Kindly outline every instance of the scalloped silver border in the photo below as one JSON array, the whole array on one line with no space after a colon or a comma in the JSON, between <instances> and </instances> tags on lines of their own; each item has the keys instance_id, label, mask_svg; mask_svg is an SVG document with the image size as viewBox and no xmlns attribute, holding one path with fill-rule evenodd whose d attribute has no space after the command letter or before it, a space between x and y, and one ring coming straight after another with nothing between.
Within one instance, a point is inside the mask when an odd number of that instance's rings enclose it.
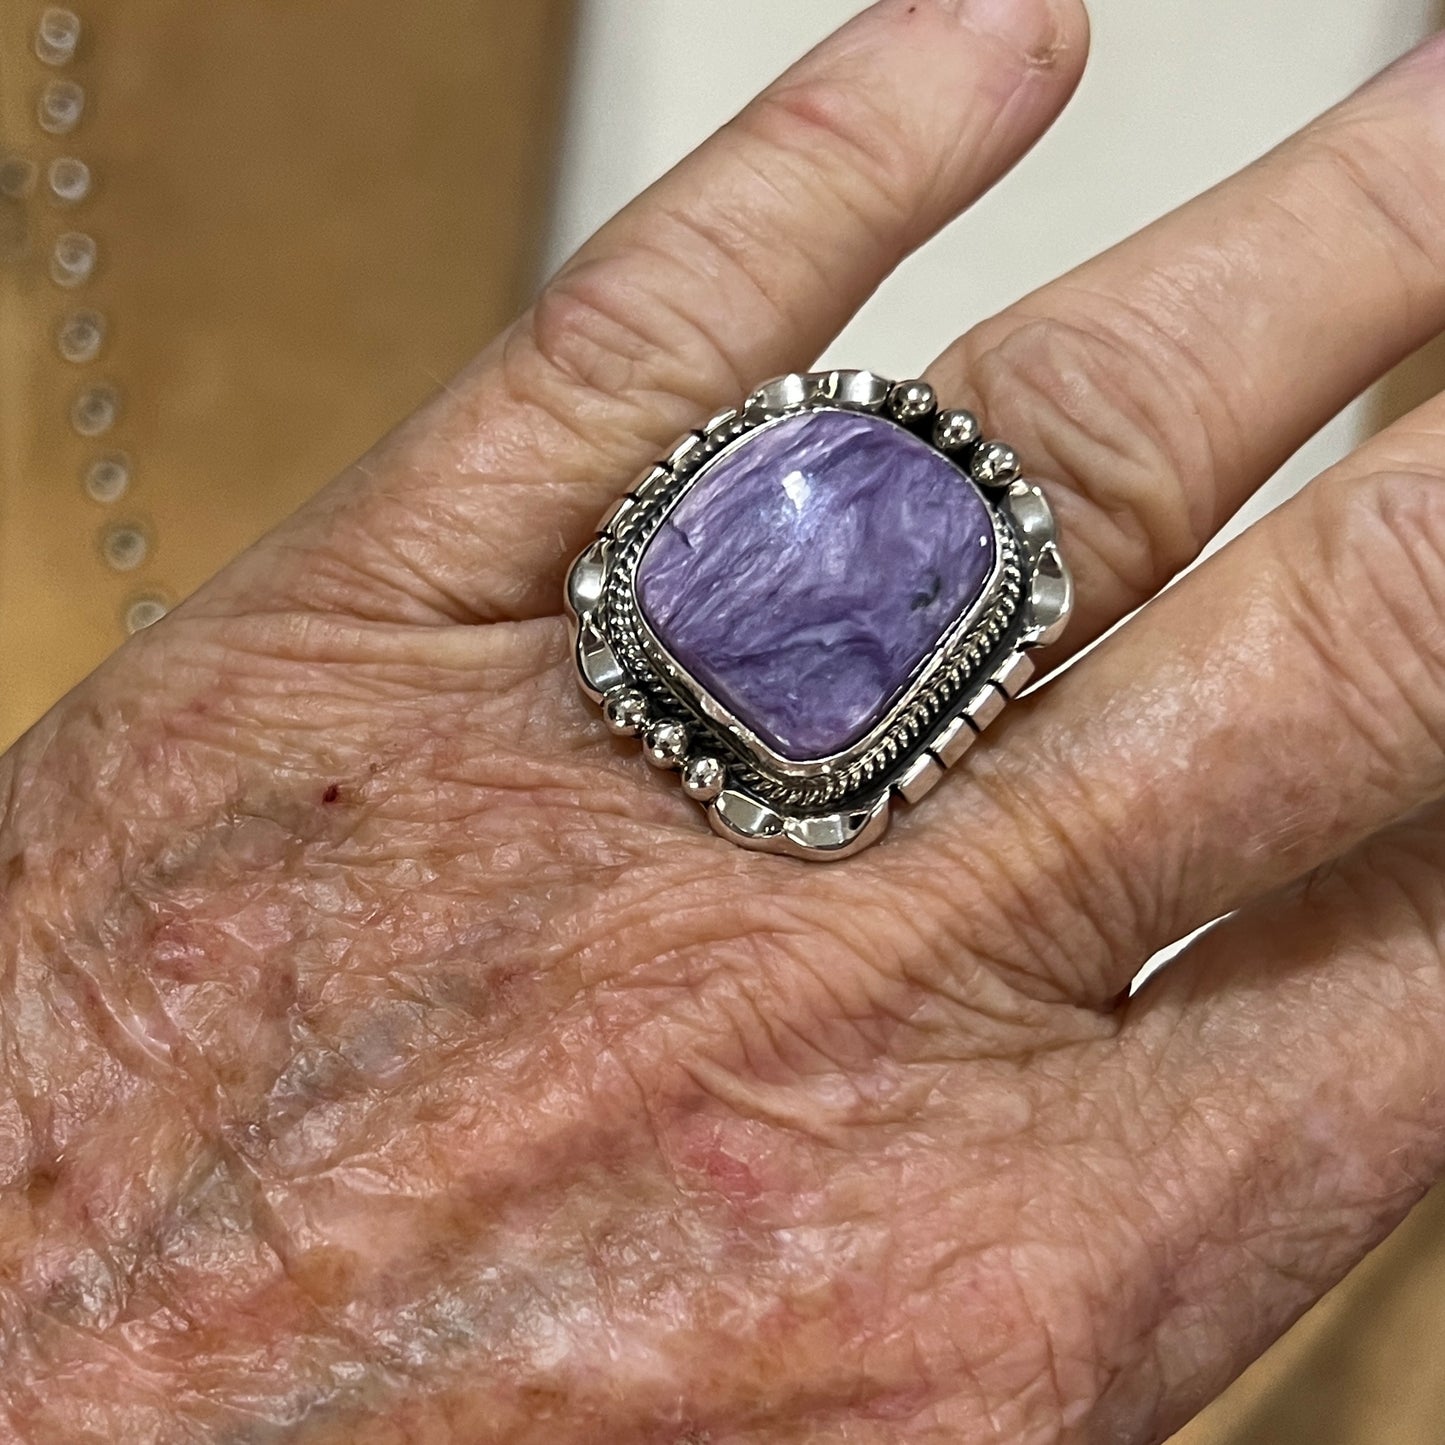
<instances>
[{"instance_id":1,"label":"scalloped silver border","mask_svg":"<svg viewBox=\"0 0 1445 1445\"><path fill-rule=\"evenodd\" d=\"M743 847L813 860L846 858L881 838L895 800L918 803L1034 674L1028 652L1056 640L1066 626L1073 602L1072 582L1058 549L1053 515L1038 485L1019 478L1012 450L982 438L975 419L965 412L939 411L931 387L920 381L893 382L863 370L787 374L757 389L742 408L723 411L681 440L607 511L596 537L569 569L566 600L581 688L603 707L615 733L642 734L649 762L682 771L685 789L702 804L715 831ZM666 653L637 611L632 586L636 563L660 521L710 463L748 433L788 415L825 408L879 413L929 441L977 484L993 510L1000 557L983 599L943 640L874 732L839 757L797 766L775 756Z\"/></svg>"}]
</instances>

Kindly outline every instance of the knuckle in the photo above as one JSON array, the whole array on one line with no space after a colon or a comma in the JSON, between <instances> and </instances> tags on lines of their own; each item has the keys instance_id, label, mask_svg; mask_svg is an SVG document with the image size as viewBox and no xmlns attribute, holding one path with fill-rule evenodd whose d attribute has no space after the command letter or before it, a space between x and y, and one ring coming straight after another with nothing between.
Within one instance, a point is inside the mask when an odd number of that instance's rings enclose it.
<instances>
[{"instance_id":1,"label":"knuckle","mask_svg":"<svg viewBox=\"0 0 1445 1445\"><path fill-rule=\"evenodd\" d=\"M1295 172L1303 186L1336 198L1334 213L1362 221L1368 230L1381 233L1395 255L1425 265L1433 279L1445 257L1445 244L1441 240L1445 208L1438 199L1439 154L1431 156L1421 144L1418 129L1402 136L1400 127L1374 105L1359 101L1365 112L1351 108L1326 116L1299 136Z\"/></svg>"},{"instance_id":2,"label":"knuckle","mask_svg":"<svg viewBox=\"0 0 1445 1445\"><path fill-rule=\"evenodd\" d=\"M878 229L907 220L915 210L920 154L895 120L884 112L867 86L847 83L832 77L811 77L782 82L760 96L731 122L729 129L765 154L770 162L810 192L851 202L856 214L872 216Z\"/></svg>"},{"instance_id":3,"label":"knuckle","mask_svg":"<svg viewBox=\"0 0 1445 1445\"><path fill-rule=\"evenodd\" d=\"M1337 588L1363 594L1372 617L1386 630L1398 625L1408 629L1400 639L1441 652L1440 621L1445 609L1445 466L1438 470L1391 467L1374 470L1357 480L1345 476L1324 479L1319 485L1315 521L1319 544Z\"/></svg>"},{"instance_id":4,"label":"knuckle","mask_svg":"<svg viewBox=\"0 0 1445 1445\"><path fill-rule=\"evenodd\" d=\"M1341 475L1323 477L1307 495L1314 538L1304 567L1297 556L1280 563L1290 581L1292 619L1297 633L1321 667L1334 700L1351 722L1354 733L1394 775L1420 755L1423 740L1428 758L1445 756L1445 472L1391 467L1356 477Z\"/></svg>"},{"instance_id":5,"label":"knuckle","mask_svg":"<svg viewBox=\"0 0 1445 1445\"><path fill-rule=\"evenodd\" d=\"M985 324L964 343L968 376L992 428L1016 440L1024 456L1076 490L1067 522L1071 549L1088 557L1131 598L1149 594L1196 556L1208 534L1217 461L1219 397L1201 360L1169 329L1140 310L1101 296L1089 298L1080 319L1003 317Z\"/></svg>"},{"instance_id":6,"label":"knuckle","mask_svg":"<svg viewBox=\"0 0 1445 1445\"><path fill-rule=\"evenodd\" d=\"M757 333L817 324L776 278L820 265L798 225L799 208L827 206L891 251L907 249L901 232L916 226L919 160L896 122L888 120L866 86L832 75L803 76L776 86L729 123L715 142L731 159L718 167L728 205L693 196L680 203L665 186L655 194L644 223L631 227L624 247L588 253L557 275L508 338L502 356L509 392L565 417L587 396L608 401L606 425L655 432L659 397L673 414L710 408L720 396L741 396L756 378L741 375L722 328L748 317Z\"/></svg>"},{"instance_id":7,"label":"knuckle","mask_svg":"<svg viewBox=\"0 0 1445 1445\"><path fill-rule=\"evenodd\" d=\"M529 313L509 336L501 358L509 391L559 414L559 420L572 420L588 395L619 403L634 402L642 415L658 393L673 395L689 372L705 378L718 367L720 350L663 298L646 280L646 269L629 256L604 258L583 263L563 272L543 291Z\"/></svg>"}]
</instances>

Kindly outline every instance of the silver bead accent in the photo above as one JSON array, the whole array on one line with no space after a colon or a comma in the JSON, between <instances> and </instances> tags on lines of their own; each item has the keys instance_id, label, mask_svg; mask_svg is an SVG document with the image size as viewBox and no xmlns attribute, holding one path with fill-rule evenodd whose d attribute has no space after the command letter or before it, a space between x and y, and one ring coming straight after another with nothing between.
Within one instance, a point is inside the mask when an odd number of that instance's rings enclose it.
<instances>
[{"instance_id":1,"label":"silver bead accent","mask_svg":"<svg viewBox=\"0 0 1445 1445\"><path fill-rule=\"evenodd\" d=\"M70 417L72 427L80 436L93 437L105 434L115 425L120 413L120 398L114 388L106 385L87 387L77 395L71 407Z\"/></svg>"},{"instance_id":2,"label":"silver bead accent","mask_svg":"<svg viewBox=\"0 0 1445 1445\"><path fill-rule=\"evenodd\" d=\"M135 570L146 560L150 550L149 541L144 531L134 524L121 524L104 529L101 539L101 551L106 564L115 571L124 572Z\"/></svg>"},{"instance_id":3,"label":"silver bead accent","mask_svg":"<svg viewBox=\"0 0 1445 1445\"><path fill-rule=\"evenodd\" d=\"M924 381L908 381L899 383L890 392L888 402L889 410L896 419L904 423L911 423L923 420L933 412L937 404L937 398L933 387Z\"/></svg>"},{"instance_id":4,"label":"silver bead accent","mask_svg":"<svg viewBox=\"0 0 1445 1445\"><path fill-rule=\"evenodd\" d=\"M92 174L88 165L76 157L67 156L54 159L49 168L48 177L51 193L58 202L69 205L81 202L89 195L92 188Z\"/></svg>"},{"instance_id":5,"label":"silver bead accent","mask_svg":"<svg viewBox=\"0 0 1445 1445\"><path fill-rule=\"evenodd\" d=\"M951 409L939 413L934 430L934 441L936 446L945 451L961 451L974 445L981 436L980 424L976 416L967 410Z\"/></svg>"},{"instance_id":6,"label":"silver bead accent","mask_svg":"<svg viewBox=\"0 0 1445 1445\"><path fill-rule=\"evenodd\" d=\"M104 317L100 313L90 310L73 312L63 321L57 333L57 349L64 360L74 364L83 364L93 361L100 353L106 336L106 325Z\"/></svg>"},{"instance_id":7,"label":"silver bead accent","mask_svg":"<svg viewBox=\"0 0 1445 1445\"><path fill-rule=\"evenodd\" d=\"M120 499L128 489L131 478L130 460L123 454L115 453L93 460L86 469L83 482L85 492L93 501L103 504L111 504Z\"/></svg>"},{"instance_id":8,"label":"silver bead accent","mask_svg":"<svg viewBox=\"0 0 1445 1445\"><path fill-rule=\"evenodd\" d=\"M34 189L38 168L33 160L18 156L7 156L0 160L0 197L10 200L22 200L28 197Z\"/></svg>"},{"instance_id":9,"label":"silver bead accent","mask_svg":"<svg viewBox=\"0 0 1445 1445\"><path fill-rule=\"evenodd\" d=\"M603 704L603 715L609 730L621 736L636 736L649 722L649 709L641 694L631 691L621 691L607 696Z\"/></svg>"},{"instance_id":10,"label":"silver bead accent","mask_svg":"<svg viewBox=\"0 0 1445 1445\"><path fill-rule=\"evenodd\" d=\"M700 802L710 802L719 796L726 784L726 769L721 761L711 756L697 756L688 761L683 770L682 786L688 796Z\"/></svg>"},{"instance_id":11,"label":"silver bead accent","mask_svg":"<svg viewBox=\"0 0 1445 1445\"><path fill-rule=\"evenodd\" d=\"M994 441L985 443L978 448L970 462L970 471L975 480L986 486L1004 486L1016 479L1020 473L1019 461L1013 449L1002 443Z\"/></svg>"},{"instance_id":12,"label":"silver bead accent","mask_svg":"<svg viewBox=\"0 0 1445 1445\"><path fill-rule=\"evenodd\" d=\"M42 130L53 135L68 135L78 124L84 111L85 93L80 85L72 81L55 80L46 85L41 93L37 108L37 121Z\"/></svg>"},{"instance_id":13,"label":"silver bead accent","mask_svg":"<svg viewBox=\"0 0 1445 1445\"><path fill-rule=\"evenodd\" d=\"M675 721L663 721L649 728L644 736L643 751L646 758L653 766L666 769L680 767L686 758L689 740L688 731L684 725Z\"/></svg>"},{"instance_id":14,"label":"silver bead accent","mask_svg":"<svg viewBox=\"0 0 1445 1445\"><path fill-rule=\"evenodd\" d=\"M34 44L35 55L45 64L58 67L69 63L75 57L81 34L81 21L74 11L60 6L50 6L43 11L38 22Z\"/></svg>"},{"instance_id":15,"label":"silver bead accent","mask_svg":"<svg viewBox=\"0 0 1445 1445\"><path fill-rule=\"evenodd\" d=\"M127 604L123 613L123 621L126 631L133 635L153 625L166 615L168 608L163 598L152 595L144 595L132 599Z\"/></svg>"},{"instance_id":16,"label":"silver bead accent","mask_svg":"<svg viewBox=\"0 0 1445 1445\"><path fill-rule=\"evenodd\" d=\"M71 231L58 236L52 249L49 269L52 281L57 285L68 289L78 287L88 280L94 272L97 256L96 241L86 233Z\"/></svg>"}]
</instances>

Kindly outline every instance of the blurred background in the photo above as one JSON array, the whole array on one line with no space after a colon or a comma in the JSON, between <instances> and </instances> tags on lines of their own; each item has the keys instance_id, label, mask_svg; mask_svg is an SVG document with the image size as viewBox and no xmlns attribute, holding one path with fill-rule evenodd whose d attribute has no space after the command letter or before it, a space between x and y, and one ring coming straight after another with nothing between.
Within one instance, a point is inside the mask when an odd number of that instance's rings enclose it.
<instances>
[{"instance_id":1,"label":"blurred background","mask_svg":"<svg viewBox=\"0 0 1445 1445\"><path fill-rule=\"evenodd\" d=\"M861 7L859 0L411 0L75 0L67 7L0 0L0 744L7 743L131 632L148 624L406 414L519 309L542 276L604 218L712 130L794 57ZM1078 97L1058 129L964 221L901 270L826 355L830 363L911 375L970 324L1248 162L1445 20L1436 0L1093 0L1095 55ZM1181 1437L1177 1445L1439 1445L1445 1438L1445 1199L1435 1198ZM1445 351L1431 347L1338 419L1298 455L1240 520L1259 514L1379 425L1445 383Z\"/></svg>"}]
</instances>

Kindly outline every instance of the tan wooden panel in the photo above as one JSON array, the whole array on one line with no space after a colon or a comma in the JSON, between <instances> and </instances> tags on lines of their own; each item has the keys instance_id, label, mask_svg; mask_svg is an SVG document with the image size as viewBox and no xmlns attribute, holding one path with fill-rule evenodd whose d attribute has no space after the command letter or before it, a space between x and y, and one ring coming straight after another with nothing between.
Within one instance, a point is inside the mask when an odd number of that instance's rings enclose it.
<instances>
[{"instance_id":1,"label":"tan wooden panel","mask_svg":"<svg viewBox=\"0 0 1445 1445\"><path fill-rule=\"evenodd\" d=\"M567 54L570 0L422 0L73 0L83 28L73 61L52 68L34 54L41 3L0 5L0 165L15 190L17 159L39 169L32 194L0 199L0 742L7 741L121 641L127 607L137 598L179 599L404 415L499 327L523 298L535 274ZM92 280L71 291L54 284L48 261L57 236L70 230L94 237L98 257ZM71 313L93 309L106 319L106 338L97 360L76 365L59 356L55 333ZM69 418L74 399L91 384L115 386L120 417L104 436L77 436ZM50 82L82 86L85 109L69 135L47 133L36 110ZM129 458L133 481L119 501L98 503L81 482L92 461L115 452ZM66 206L47 191L48 165L70 155L91 169L90 195ZM106 564L135 557L134 527L145 540L146 558L129 571Z\"/></svg>"}]
</instances>

